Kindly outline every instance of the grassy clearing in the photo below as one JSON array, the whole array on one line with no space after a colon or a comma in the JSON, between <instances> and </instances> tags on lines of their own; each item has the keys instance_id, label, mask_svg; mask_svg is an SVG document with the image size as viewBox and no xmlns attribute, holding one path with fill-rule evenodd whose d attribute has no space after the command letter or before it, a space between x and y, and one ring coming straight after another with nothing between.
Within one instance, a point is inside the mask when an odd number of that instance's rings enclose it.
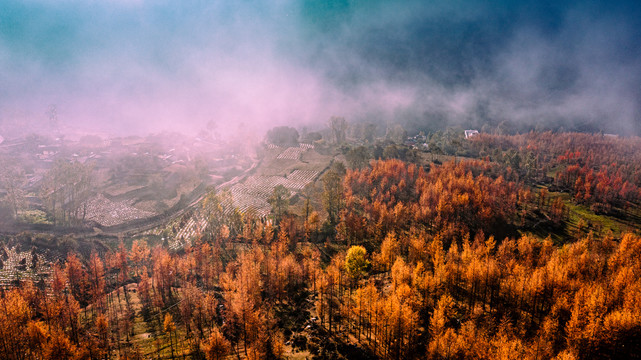
<instances>
[{"instance_id":1,"label":"grassy clearing","mask_svg":"<svg viewBox=\"0 0 641 360\"><path fill-rule=\"evenodd\" d=\"M600 235L610 234L618 236L626 232L632 232L640 229L641 224L626 221L616 217L604 214L596 214L588 207L584 205L575 203L568 193L550 192L550 198L553 199L559 196L569 210L566 220L566 229L567 233L575 236L579 234L579 229L583 235L591 231Z\"/></svg>"}]
</instances>

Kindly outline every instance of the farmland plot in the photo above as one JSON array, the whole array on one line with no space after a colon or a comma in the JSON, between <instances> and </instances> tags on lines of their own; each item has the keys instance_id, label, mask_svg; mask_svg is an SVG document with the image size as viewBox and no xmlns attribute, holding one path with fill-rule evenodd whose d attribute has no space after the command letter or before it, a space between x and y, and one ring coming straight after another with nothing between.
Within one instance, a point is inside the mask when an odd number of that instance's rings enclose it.
<instances>
[{"instance_id":1,"label":"farmland plot","mask_svg":"<svg viewBox=\"0 0 641 360\"><path fill-rule=\"evenodd\" d=\"M305 186L315 180L319 173L318 171L308 170L294 170L287 178L289 186L285 185L285 187L292 189L298 190L302 190Z\"/></svg>"},{"instance_id":2,"label":"farmland plot","mask_svg":"<svg viewBox=\"0 0 641 360\"><path fill-rule=\"evenodd\" d=\"M241 188L232 189L233 204L242 214L250 210L254 210L257 216L262 217L269 215L271 207L265 198L251 195L251 194L244 192L246 190Z\"/></svg>"},{"instance_id":3,"label":"farmland plot","mask_svg":"<svg viewBox=\"0 0 641 360\"><path fill-rule=\"evenodd\" d=\"M19 252L15 247L8 248L4 246L0 248L0 260L2 260L2 267L0 270L0 287L6 287L10 285L13 280L31 280L35 283L44 278L49 276L51 269L50 263L46 260L44 256L40 254L35 254L36 260L34 263L32 253L28 251Z\"/></svg>"},{"instance_id":4,"label":"farmland plot","mask_svg":"<svg viewBox=\"0 0 641 360\"><path fill-rule=\"evenodd\" d=\"M278 155L277 159L283 159L298 160L303 152L307 150L300 148L302 147L289 147L279 155Z\"/></svg>"},{"instance_id":5,"label":"farmland plot","mask_svg":"<svg viewBox=\"0 0 641 360\"><path fill-rule=\"evenodd\" d=\"M269 198L268 197L272 194L273 190L276 186L281 185L287 187L287 179L283 177L277 176L251 176L242 184L238 184L234 186L241 189L245 192L245 193L256 196Z\"/></svg>"},{"instance_id":6,"label":"farmland plot","mask_svg":"<svg viewBox=\"0 0 641 360\"><path fill-rule=\"evenodd\" d=\"M132 206L126 201L112 201L108 199L101 194L97 195L88 202L86 218L87 220L94 221L104 226L109 226L121 224L125 222L153 216L155 213L138 209Z\"/></svg>"}]
</instances>

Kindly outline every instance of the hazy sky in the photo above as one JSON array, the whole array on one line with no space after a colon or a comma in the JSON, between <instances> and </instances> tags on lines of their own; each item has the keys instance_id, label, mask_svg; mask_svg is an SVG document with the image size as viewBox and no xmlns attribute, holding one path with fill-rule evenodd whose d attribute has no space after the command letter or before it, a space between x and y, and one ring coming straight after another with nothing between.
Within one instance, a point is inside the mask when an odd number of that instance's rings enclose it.
<instances>
[{"instance_id":1,"label":"hazy sky","mask_svg":"<svg viewBox=\"0 0 641 360\"><path fill-rule=\"evenodd\" d=\"M59 122L127 132L157 132L165 128L195 132L213 119L219 129L237 128L240 123L261 131L269 126L287 124L306 125L324 124L331 115L343 115L349 120L400 121L410 127L456 124L478 127L507 120L522 124L566 124L570 128L597 128L620 133L641 133L641 5L636 1L572 1L352 0L332 1L310 0L1 0L0 5L0 125L20 123L37 124L48 119L47 109L55 104Z\"/></svg>"}]
</instances>

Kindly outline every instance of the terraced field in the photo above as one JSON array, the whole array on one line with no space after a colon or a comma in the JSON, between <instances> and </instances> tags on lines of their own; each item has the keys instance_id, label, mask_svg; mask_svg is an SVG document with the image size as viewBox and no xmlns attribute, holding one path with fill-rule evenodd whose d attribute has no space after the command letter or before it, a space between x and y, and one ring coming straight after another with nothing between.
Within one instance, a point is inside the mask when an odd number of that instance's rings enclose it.
<instances>
[{"instance_id":1,"label":"terraced field","mask_svg":"<svg viewBox=\"0 0 641 360\"><path fill-rule=\"evenodd\" d=\"M332 156L324 156L317 153L312 144L301 144L297 147L290 147L286 149L268 146L270 152L264 160L262 165L257 169L256 174L248 177L242 182L236 184L229 188L233 201L233 206L243 213L251 209L262 218L268 216L271 210L268 200L276 186L281 185L290 190L290 195L300 191L308 184L316 180L319 175L330 163Z\"/></svg>"},{"instance_id":2,"label":"terraced field","mask_svg":"<svg viewBox=\"0 0 641 360\"><path fill-rule=\"evenodd\" d=\"M268 200L272 194L275 187L281 185L290 191L290 196L296 192L301 190L308 184L314 181L319 174L319 171L303 170L295 170L286 177L278 176L251 176L247 178L245 182L233 186L230 190L232 197L234 206L242 212L252 209L260 216L266 216L270 213L271 207L268 202Z\"/></svg>"},{"instance_id":3,"label":"terraced field","mask_svg":"<svg viewBox=\"0 0 641 360\"><path fill-rule=\"evenodd\" d=\"M207 225L206 220L199 214L194 214L187 222L183 227L181 227L175 236L173 241L170 243L169 248L175 250L176 250L184 246L187 241L190 241L204 231Z\"/></svg>"},{"instance_id":4,"label":"terraced field","mask_svg":"<svg viewBox=\"0 0 641 360\"><path fill-rule=\"evenodd\" d=\"M247 192L245 188L240 187L236 188L232 188L231 191L234 203L234 205L241 213L245 213L251 209L253 209L259 217L266 217L270 212L270 206L266 199L259 197L253 195Z\"/></svg>"},{"instance_id":5,"label":"terraced field","mask_svg":"<svg viewBox=\"0 0 641 360\"><path fill-rule=\"evenodd\" d=\"M284 151L280 154L278 155L277 159L286 159L297 160L299 159L301 155L305 150L299 147L289 147Z\"/></svg>"},{"instance_id":6,"label":"terraced field","mask_svg":"<svg viewBox=\"0 0 641 360\"><path fill-rule=\"evenodd\" d=\"M266 218L271 213L271 206L268 201L276 186L281 185L288 189L292 195L303 190L305 186L315 181L321 173L329 164L333 157L319 154L313 150L313 144L302 144L298 147L290 147L285 149L275 146L266 145L269 152L254 174L236 183L220 186L215 190L219 192L228 190L231 195L232 203L228 205L228 211L235 208L244 213L250 210L260 217ZM196 211L187 222L183 221L182 227L178 222L174 222L169 226L174 234L170 242L170 248L178 249L206 229L206 220ZM158 236L163 230L157 229L153 232Z\"/></svg>"},{"instance_id":7,"label":"terraced field","mask_svg":"<svg viewBox=\"0 0 641 360\"><path fill-rule=\"evenodd\" d=\"M297 190L301 190L308 184L315 180L315 178L319 175L319 171L307 170L294 170L287 178L288 182L290 186L284 185L286 187Z\"/></svg>"}]
</instances>

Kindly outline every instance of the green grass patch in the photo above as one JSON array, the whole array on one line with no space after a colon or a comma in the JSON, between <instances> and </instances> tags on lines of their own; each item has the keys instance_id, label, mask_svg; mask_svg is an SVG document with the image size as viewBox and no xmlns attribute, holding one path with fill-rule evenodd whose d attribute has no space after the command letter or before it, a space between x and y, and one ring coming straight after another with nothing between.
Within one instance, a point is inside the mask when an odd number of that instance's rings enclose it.
<instances>
[{"instance_id":1,"label":"green grass patch","mask_svg":"<svg viewBox=\"0 0 641 360\"><path fill-rule=\"evenodd\" d=\"M632 227L621 219L605 214L596 214L587 206L582 204L578 204L573 201L570 194L564 193L550 192L550 198L553 199L560 196L565 205L569 210L566 220L567 226L567 231L577 236L580 226L582 232L586 234L591 231L597 234L603 235L610 233L617 236L629 231L633 231L639 227ZM579 223L583 220L582 224Z\"/></svg>"},{"instance_id":2,"label":"green grass patch","mask_svg":"<svg viewBox=\"0 0 641 360\"><path fill-rule=\"evenodd\" d=\"M565 167L563 166L557 166L553 168L551 168L548 172L547 170L546 176L552 178L556 178L557 174Z\"/></svg>"},{"instance_id":3,"label":"green grass patch","mask_svg":"<svg viewBox=\"0 0 641 360\"><path fill-rule=\"evenodd\" d=\"M52 222L48 219L47 215L44 211L40 210L27 210L19 212L18 216L20 220L26 223L37 224L52 224Z\"/></svg>"}]
</instances>

